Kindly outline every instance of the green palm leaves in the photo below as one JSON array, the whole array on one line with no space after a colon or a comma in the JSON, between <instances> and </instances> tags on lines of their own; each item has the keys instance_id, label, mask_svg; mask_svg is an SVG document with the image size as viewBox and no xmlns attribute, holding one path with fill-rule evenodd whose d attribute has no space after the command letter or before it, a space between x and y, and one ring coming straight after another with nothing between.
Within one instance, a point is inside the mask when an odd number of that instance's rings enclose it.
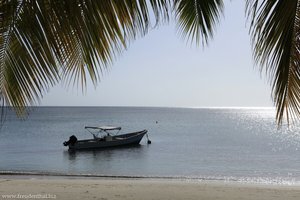
<instances>
[{"instance_id":1,"label":"green palm leaves","mask_svg":"<svg viewBox=\"0 0 300 200\"><path fill-rule=\"evenodd\" d=\"M154 15L157 22L161 19L168 18L167 8L169 4L165 0L147 2L142 0L63 0L21 0L0 0L0 7L0 98L6 105L14 107L18 113L24 112L24 106L36 103L51 86L62 80L85 85L87 75L96 83L99 79L99 75L127 45L134 38L139 34L144 35L147 31L150 24L150 14Z\"/></svg>"},{"instance_id":2,"label":"green palm leaves","mask_svg":"<svg viewBox=\"0 0 300 200\"><path fill-rule=\"evenodd\" d=\"M101 74L128 45L134 39L147 33L152 21L158 24L162 21L168 20L170 15L174 13L180 33L189 40L198 43L206 44L213 35L215 25L223 11L223 0L98 0L0 0L0 100L8 106L13 106L18 113L22 113L25 106L35 104L51 86L63 80L74 84L85 85L87 76L96 84ZM284 116L291 118L300 117L300 101L299 40L300 30L299 11L299 0L246 0L246 8L251 19L251 33L253 44L255 61L266 71L272 82L274 99L277 109L277 120L281 124Z\"/></svg>"},{"instance_id":3,"label":"green palm leaves","mask_svg":"<svg viewBox=\"0 0 300 200\"><path fill-rule=\"evenodd\" d=\"M223 1L221 0L175 0L174 3L176 16L178 20L178 25L179 29L184 36L191 40L196 40L197 45L202 38L202 44L206 44L208 41L208 39L212 37L215 24L218 22L220 15L223 10Z\"/></svg>"},{"instance_id":4,"label":"green palm leaves","mask_svg":"<svg viewBox=\"0 0 300 200\"><path fill-rule=\"evenodd\" d=\"M34 102L38 96L58 79L58 70L56 61L54 58L54 53L49 46L45 37L44 36L45 33L39 25L39 21L33 19L29 15L31 13L27 2L11 1L2 1L0 7L1 18L0 37L0 75L1 99L5 101L7 105L12 105L20 111L23 106Z\"/></svg>"},{"instance_id":5,"label":"green palm leaves","mask_svg":"<svg viewBox=\"0 0 300 200\"><path fill-rule=\"evenodd\" d=\"M300 116L300 59L299 55L300 45L299 41L300 31L300 19L299 0L271 0L265 1L261 0L247 0L247 8L250 15L252 15L252 25L251 27L254 51L254 55L255 61L259 63L264 68L271 79L273 92L274 101L277 109L277 120L281 125L284 115L289 120Z\"/></svg>"}]
</instances>

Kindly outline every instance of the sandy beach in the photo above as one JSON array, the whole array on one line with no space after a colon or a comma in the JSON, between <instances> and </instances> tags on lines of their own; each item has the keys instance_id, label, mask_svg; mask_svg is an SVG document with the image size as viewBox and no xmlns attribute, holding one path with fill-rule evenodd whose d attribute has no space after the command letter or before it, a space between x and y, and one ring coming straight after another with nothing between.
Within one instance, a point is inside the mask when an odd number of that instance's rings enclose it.
<instances>
[{"instance_id":1,"label":"sandy beach","mask_svg":"<svg viewBox=\"0 0 300 200\"><path fill-rule=\"evenodd\" d=\"M79 178L49 177L24 177L6 176L0 178L0 199L79 199L112 200L124 199L127 200L141 200L139 199L150 200L162 199L179 200L184 199L197 200L201 199L210 200L224 199L225 200L278 200L299 200L300 196L300 186L276 185L257 184L213 181L181 180L142 179L118 179L96 178Z\"/></svg>"}]
</instances>

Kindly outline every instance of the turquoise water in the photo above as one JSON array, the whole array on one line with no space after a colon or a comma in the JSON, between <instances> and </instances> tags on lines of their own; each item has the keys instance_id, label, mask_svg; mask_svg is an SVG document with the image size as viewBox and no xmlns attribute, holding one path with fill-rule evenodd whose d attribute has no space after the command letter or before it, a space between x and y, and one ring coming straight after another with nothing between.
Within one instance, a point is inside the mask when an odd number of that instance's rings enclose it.
<instances>
[{"instance_id":1,"label":"turquoise water","mask_svg":"<svg viewBox=\"0 0 300 200\"><path fill-rule=\"evenodd\" d=\"M300 125L295 125L289 129L285 126L278 131L275 121L275 113L273 109L235 109L167 108L109 107L43 107L33 109L26 120L20 120L11 112L7 113L6 121L0 132L0 171L36 172L51 173L76 174L140 176L161 177L176 177L223 180L233 180L251 182L286 183L300 183ZM111 125L122 126L122 131L126 132L147 129L152 143L148 145L145 137L140 146L128 148L77 152L70 152L61 144L74 134L80 139L92 137L89 133L84 130L84 126L96 126L99 125Z\"/></svg>"}]
</instances>

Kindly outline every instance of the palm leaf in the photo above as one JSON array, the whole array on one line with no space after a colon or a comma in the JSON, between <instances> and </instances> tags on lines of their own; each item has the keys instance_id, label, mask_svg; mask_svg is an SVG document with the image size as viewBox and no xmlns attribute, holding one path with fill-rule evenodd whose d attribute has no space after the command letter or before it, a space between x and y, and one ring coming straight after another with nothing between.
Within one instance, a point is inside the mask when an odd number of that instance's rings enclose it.
<instances>
[{"instance_id":1,"label":"palm leaf","mask_svg":"<svg viewBox=\"0 0 300 200\"><path fill-rule=\"evenodd\" d=\"M101 74L128 45L137 36L146 34L151 24L150 15L154 14L156 24L163 19L168 19L169 0L152 0L148 1L144 0L63 0L22 0L0 0L0 7L0 97L7 106L13 106L19 114L23 112L25 106L35 104L51 86L62 80L66 82L85 86L88 75L95 84L99 81Z\"/></svg>"},{"instance_id":2,"label":"palm leaf","mask_svg":"<svg viewBox=\"0 0 300 200\"><path fill-rule=\"evenodd\" d=\"M288 122L300 116L300 71L299 67L300 61L299 57L300 43L300 19L299 0L270 0L266 1L258 0L247 0L247 9L248 13L251 18L251 32L253 44L255 61L262 66L261 70L265 69L272 83L272 91L275 104L277 109L277 113L276 117L279 124L282 124L284 117L286 117Z\"/></svg>"},{"instance_id":3,"label":"palm leaf","mask_svg":"<svg viewBox=\"0 0 300 200\"><path fill-rule=\"evenodd\" d=\"M58 78L57 64L54 59L53 54L50 48L48 48L47 41L43 35L43 31L39 26L37 20L29 20L32 18L32 14L27 12L30 2L10 1L3 1L0 6L1 20L1 27L0 44L1 48L0 57L1 77L0 81L1 91L1 99L4 100L5 104L16 108L17 112L21 113L26 105L34 103L42 94L42 92L48 89L49 85L53 85ZM20 20L25 13L27 18ZM32 27L37 27L33 29Z\"/></svg>"},{"instance_id":4,"label":"palm leaf","mask_svg":"<svg viewBox=\"0 0 300 200\"><path fill-rule=\"evenodd\" d=\"M178 20L178 26L179 30L183 36L192 41L195 40L198 45L201 39L203 45L208 43L208 39L212 37L215 25L219 20L220 15L223 11L223 0L174 0L174 6L176 17Z\"/></svg>"}]
</instances>

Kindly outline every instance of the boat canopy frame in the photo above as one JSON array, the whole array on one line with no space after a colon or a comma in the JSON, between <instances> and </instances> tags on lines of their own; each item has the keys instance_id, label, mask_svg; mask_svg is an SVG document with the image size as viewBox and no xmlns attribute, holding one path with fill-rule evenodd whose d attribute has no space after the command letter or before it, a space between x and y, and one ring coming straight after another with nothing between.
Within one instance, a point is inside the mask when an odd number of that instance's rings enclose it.
<instances>
[{"instance_id":1,"label":"boat canopy frame","mask_svg":"<svg viewBox=\"0 0 300 200\"><path fill-rule=\"evenodd\" d=\"M122 127L106 126L101 126L97 127L93 126L85 126L85 128L88 132L92 134L94 138L95 139L99 138L99 134L105 132L108 136L111 135L116 135L120 132L121 128ZM117 131L116 133L112 134L111 130L112 131Z\"/></svg>"}]
</instances>

